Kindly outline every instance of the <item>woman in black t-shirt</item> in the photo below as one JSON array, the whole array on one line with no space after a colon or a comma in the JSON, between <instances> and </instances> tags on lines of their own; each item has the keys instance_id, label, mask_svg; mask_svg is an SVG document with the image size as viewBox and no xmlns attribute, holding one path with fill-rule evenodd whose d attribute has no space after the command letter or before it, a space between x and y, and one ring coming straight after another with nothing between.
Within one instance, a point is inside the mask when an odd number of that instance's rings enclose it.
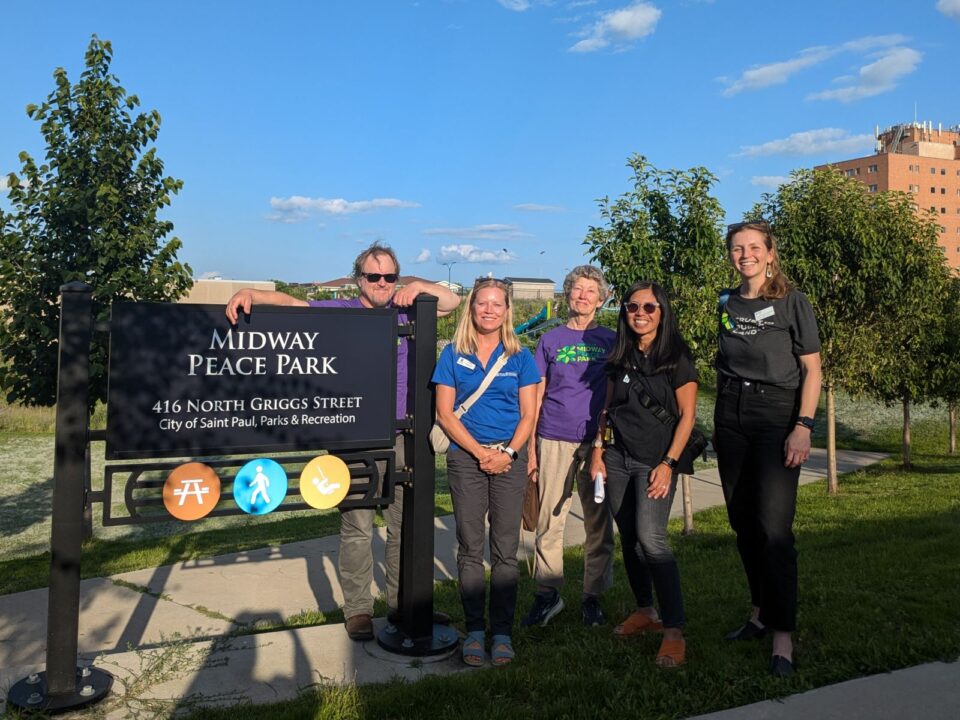
<instances>
[{"instance_id":1,"label":"woman in black t-shirt","mask_svg":"<svg viewBox=\"0 0 960 720\"><path fill-rule=\"evenodd\" d=\"M769 628L774 633L770 672L777 677L793 674L792 632L795 628L797 600L797 562L792 529L800 467L809 458L813 420L820 392L820 346L814 313L806 296L794 289L780 269L775 237L765 221L731 224L726 239L730 261L741 277L740 287L721 293L719 348L717 357L718 393L715 415L715 446L728 514L748 581L753 609L747 622L727 635L728 640L749 640L763 637Z\"/></svg>"},{"instance_id":2,"label":"woman in black t-shirt","mask_svg":"<svg viewBox=\"0 0 960 720\"><path fill-rule=\"evenodd\" d=\"M654 282L636 282L629 290L619 313L616 342L608 363L609 376L605 409L607 423L600 422L591 462L591 476L604 475L612 513L619 528L626 572L639 608L613 630L618 637L629 637L651 631L663 631L663 640L655 662L662 667L677 667L685 661L685 643L682 632L685 620L679 573L675 558L667 542L666 528L676 486L678 461L694 426L697 385L697 375L689 350L678 331L670 303L663 289ZM612 442L604 443L604 427L609 424L613 431ZM659 602L659 614L652 603L654 588Z\"/></svg>"}]
</instances>

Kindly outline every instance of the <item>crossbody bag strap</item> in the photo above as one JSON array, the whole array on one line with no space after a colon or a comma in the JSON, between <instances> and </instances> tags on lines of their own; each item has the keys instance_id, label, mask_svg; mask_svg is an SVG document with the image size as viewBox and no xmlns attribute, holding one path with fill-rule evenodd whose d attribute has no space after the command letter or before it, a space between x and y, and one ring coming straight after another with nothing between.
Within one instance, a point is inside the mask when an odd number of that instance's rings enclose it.
<instances>
[{"instance_id":1,"label":"crossbody bag strap","mask_svg":"<svg viewBox=\"0 0 960 720\"><path fill-rule=\"evenodd\" d=\"M458 418L463 416L478 399L482 396L498 373L509 359L505 351L490 368L477 390L468 397L457 409L455 413Z\"/></svg>"},{"instance_id":2,"label":"crossbody bag strap","mask_svg":"<svg viewBox=\"0 0 960 720\"><path fill-rule=\"evenodd\" d=\"M676 416L649 394L644 387L640 387L641 384L645 386L644 377L638 370L637 373L638 380L637 387L637 392L639 400L642 406L649 410L659 421L669 428L673 428L680 419Z\"/></svg>"}]
</instances>

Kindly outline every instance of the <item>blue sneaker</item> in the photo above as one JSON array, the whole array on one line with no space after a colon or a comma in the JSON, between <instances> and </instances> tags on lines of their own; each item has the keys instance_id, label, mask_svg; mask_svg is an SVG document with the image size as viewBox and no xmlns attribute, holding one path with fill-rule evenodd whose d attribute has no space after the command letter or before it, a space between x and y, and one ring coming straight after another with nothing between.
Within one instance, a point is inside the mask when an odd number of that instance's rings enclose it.
<instances>
[{"instance_id":1,"label":"blue sneaker","mask_svg":"<svg viewBox=\"0 0 960 720\"><path fill-rule=\"evenodd\" d=\"M564 603L558 591L554 589L550 592L545 594L538 592L535 596L533 605L526 616L522 619L521 624L524 628L536 625L543 627L564 608Z\"/></svg>"}]
</instances>

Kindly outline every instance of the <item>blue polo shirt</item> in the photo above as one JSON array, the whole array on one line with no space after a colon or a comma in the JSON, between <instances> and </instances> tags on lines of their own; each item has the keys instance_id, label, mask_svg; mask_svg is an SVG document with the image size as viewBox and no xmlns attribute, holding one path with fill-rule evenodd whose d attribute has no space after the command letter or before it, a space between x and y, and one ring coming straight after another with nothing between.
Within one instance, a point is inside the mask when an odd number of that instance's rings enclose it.
<instances>
[{"instance_id":1,"label":"blue polo shirt","mask_svg":"<svg viewBox=\"0 0 960 720\"><path fill-rule=\"evenodd\" d=\"M539 383L541 378L532 355L526 348L510 357L484 393L460 420L475 440L482 444L510 441L520 420L519 388ZM487 370L503 353L503 344L498 344L485 368L474 354L458 355L452 343L444 348L438 360L432 379L435 384L451 387L456 389L455 409L474 393L482 382Z\"/></svg>"}]
</instances>

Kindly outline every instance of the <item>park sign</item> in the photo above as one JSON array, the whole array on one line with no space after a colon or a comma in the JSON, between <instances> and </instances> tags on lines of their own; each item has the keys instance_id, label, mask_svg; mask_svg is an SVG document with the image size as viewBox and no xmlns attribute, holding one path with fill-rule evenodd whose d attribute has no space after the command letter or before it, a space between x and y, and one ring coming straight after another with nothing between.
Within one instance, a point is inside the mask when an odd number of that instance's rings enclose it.
<instances>
[{"instance_id":1,"label":"park sign","mask_svg":"<svg viewBox=\"0 0 960 720\"><path fill-rule=\"evenodd\" d=\"M396 309L274 307L261 305L232 327L220 305L205 305L117 302L112 308L106 459L268 452L308 449L348 449L394 445L398 331Z\"/></svg>"}]
</instances>

